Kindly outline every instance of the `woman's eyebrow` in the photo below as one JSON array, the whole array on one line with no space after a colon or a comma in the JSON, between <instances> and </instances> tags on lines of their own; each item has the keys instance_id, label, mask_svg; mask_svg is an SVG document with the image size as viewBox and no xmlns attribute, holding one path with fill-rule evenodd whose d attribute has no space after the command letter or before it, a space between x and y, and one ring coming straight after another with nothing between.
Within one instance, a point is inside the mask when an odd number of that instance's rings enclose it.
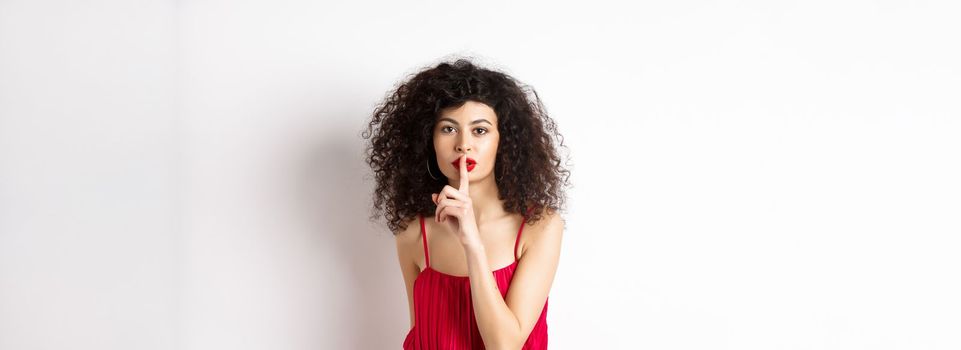
<instances>
[{"instance_id":1,"label":"woman's eyebrow","mask_svg":"<svg viewBox=\"0 0 961 350\"><path fill-rule=\"evenodd\" d=\"M473 121L470 123L471 125L485 122L491 125L493 125L491 122L485 119L481 118ZM443 121L448 121L456 125L460 124L456 121L450 118L446 117L443 117L438 120L438 122Z\"/></svg>"}]
</instances>

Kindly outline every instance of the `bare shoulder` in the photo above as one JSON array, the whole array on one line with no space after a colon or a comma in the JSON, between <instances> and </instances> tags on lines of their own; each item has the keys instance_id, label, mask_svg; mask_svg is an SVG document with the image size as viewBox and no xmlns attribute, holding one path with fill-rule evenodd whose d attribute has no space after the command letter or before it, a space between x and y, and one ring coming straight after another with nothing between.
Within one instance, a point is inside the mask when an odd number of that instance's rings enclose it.
<instances>
[{"instance_id":1,"label":"bare shoulder","mask_svg":"<svg viewBox=\"0 0 961 350\"><path fill-rule=\"evenodd\" d=\"M415 241L419 236L420 231L419 228L419 220L417 216L416 216L406 222L406 227L395 233L395 239L399 242Z\"/></svg>"},{"instance_id":2,"label":"bare shoulder","mask_svg":"<svg viewBox=\"0 0 961 350\"><path fill-rule=\"evenodd\" d=\"M415 249L417 249L420 238L419 220L416 216L408 221L406 227L395 233L395 237L398 253L405 260L415 256Z\"/></svg>"},{"instance_id":3,"label":"bare shoulder","mask_svg":"<svg viewBox=\"0 0 961 350\"><path fill-rule=\"evenodd\" d=\"M530 229L531 233L539 237L547 235L555 235L557 236L562 235L565 222L564 218L555 210L550 208L546 208L541 218L541 219L531 224Z\"/></svg>"},{"instance_id":4,"label":"bare shoulder","mask_svg":"<svg viewBox=\"0 0 961 350\"><path fill-rule=\"evenodd\" d=\"M406 227L401 229L394 233L397 244L406 246L407 245L418 240L420 232L419 227L419 220L416 216L406 222Z\"/></svg>"},{"instance_id":5,"label":"bare shoulder","mask_svg":"<svg viewBox=\"0 0 961 350\"><path fill-rule=\"evenodd\" d=\"M540 219L525 226L524 233L521 239L521 251L520 256L523 256L530 248L539 247L555 250L559 250L563 234L565 221L561 215L555 210L547 208Z\"/></svg>"}]
</instances>

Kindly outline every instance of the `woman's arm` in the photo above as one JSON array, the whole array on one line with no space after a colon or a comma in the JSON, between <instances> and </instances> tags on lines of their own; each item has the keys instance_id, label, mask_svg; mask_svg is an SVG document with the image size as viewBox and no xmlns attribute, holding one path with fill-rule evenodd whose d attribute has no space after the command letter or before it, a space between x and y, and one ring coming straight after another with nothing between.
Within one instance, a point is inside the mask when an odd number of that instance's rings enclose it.
<instances>
[{"instance_id":1,"label":"woman's arm","mask_svg":"<svg viewBox=\"0 0 961 350\"><path fill-rule=\"evenodd\" d=\"M555 212L546 212L544 220L534 227L528 227L527 233L528 241L527 247L514 273L506 299L502 297L489 267L484 246L478 243L464 247L467 257L473 307L478 328L487 349L520 349L528 338L545 305L555 274L558 264L564 224L562 218Z\"/></svg>"}]
</instances>

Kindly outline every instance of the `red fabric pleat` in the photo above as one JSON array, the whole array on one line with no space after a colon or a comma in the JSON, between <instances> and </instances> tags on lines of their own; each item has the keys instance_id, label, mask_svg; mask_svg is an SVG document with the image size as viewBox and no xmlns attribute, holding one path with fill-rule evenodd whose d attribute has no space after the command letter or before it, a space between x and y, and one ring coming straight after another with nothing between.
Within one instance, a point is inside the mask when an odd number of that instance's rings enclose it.
<instances>
[{"instance_id":1,"label":"red fabric pleat","mask_svg":"<svg viewBox=\"0 0 961 350\"><path fill-rule=\"evenodd\" d=\"M413 292L415 320L415 326L410 329L403 342L403 350L468 350L485 349L473 312L469 277L449 275L432 269L428 263L427 267L419 273L414 282ZM546 300L543 309L522 350L540 350L547 349L548 338L546 318L548 304ZM492 272L496 283L502 297L506 298L514 272L517 266L515 241L515 262ZM523 223L518 233L518 241L523 228ZM426 233L422 226L422 232L426 243ZM429 256L426 249L425 254Z\"/></svg>"}]
</instances>

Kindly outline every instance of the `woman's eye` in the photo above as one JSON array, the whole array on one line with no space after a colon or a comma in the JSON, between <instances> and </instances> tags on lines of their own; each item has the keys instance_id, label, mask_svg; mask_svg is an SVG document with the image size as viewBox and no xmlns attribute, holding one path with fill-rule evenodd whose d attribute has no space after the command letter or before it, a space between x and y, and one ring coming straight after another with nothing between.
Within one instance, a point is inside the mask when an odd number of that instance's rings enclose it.
<instances>
[{"instance_id":1,"label":"woman's eye","mask_svg":"<svg viewBox=\"0 0 961 350\"><path fill-rule=\"evenodd\" d=\"M448 133L452 132L456 129L450 126L444 126L439 130L443 133ZM489 132L486 128L477 128L473 130L475 131L475 132L481 135L483 135Z\"/></svg>"}]
</instances>

